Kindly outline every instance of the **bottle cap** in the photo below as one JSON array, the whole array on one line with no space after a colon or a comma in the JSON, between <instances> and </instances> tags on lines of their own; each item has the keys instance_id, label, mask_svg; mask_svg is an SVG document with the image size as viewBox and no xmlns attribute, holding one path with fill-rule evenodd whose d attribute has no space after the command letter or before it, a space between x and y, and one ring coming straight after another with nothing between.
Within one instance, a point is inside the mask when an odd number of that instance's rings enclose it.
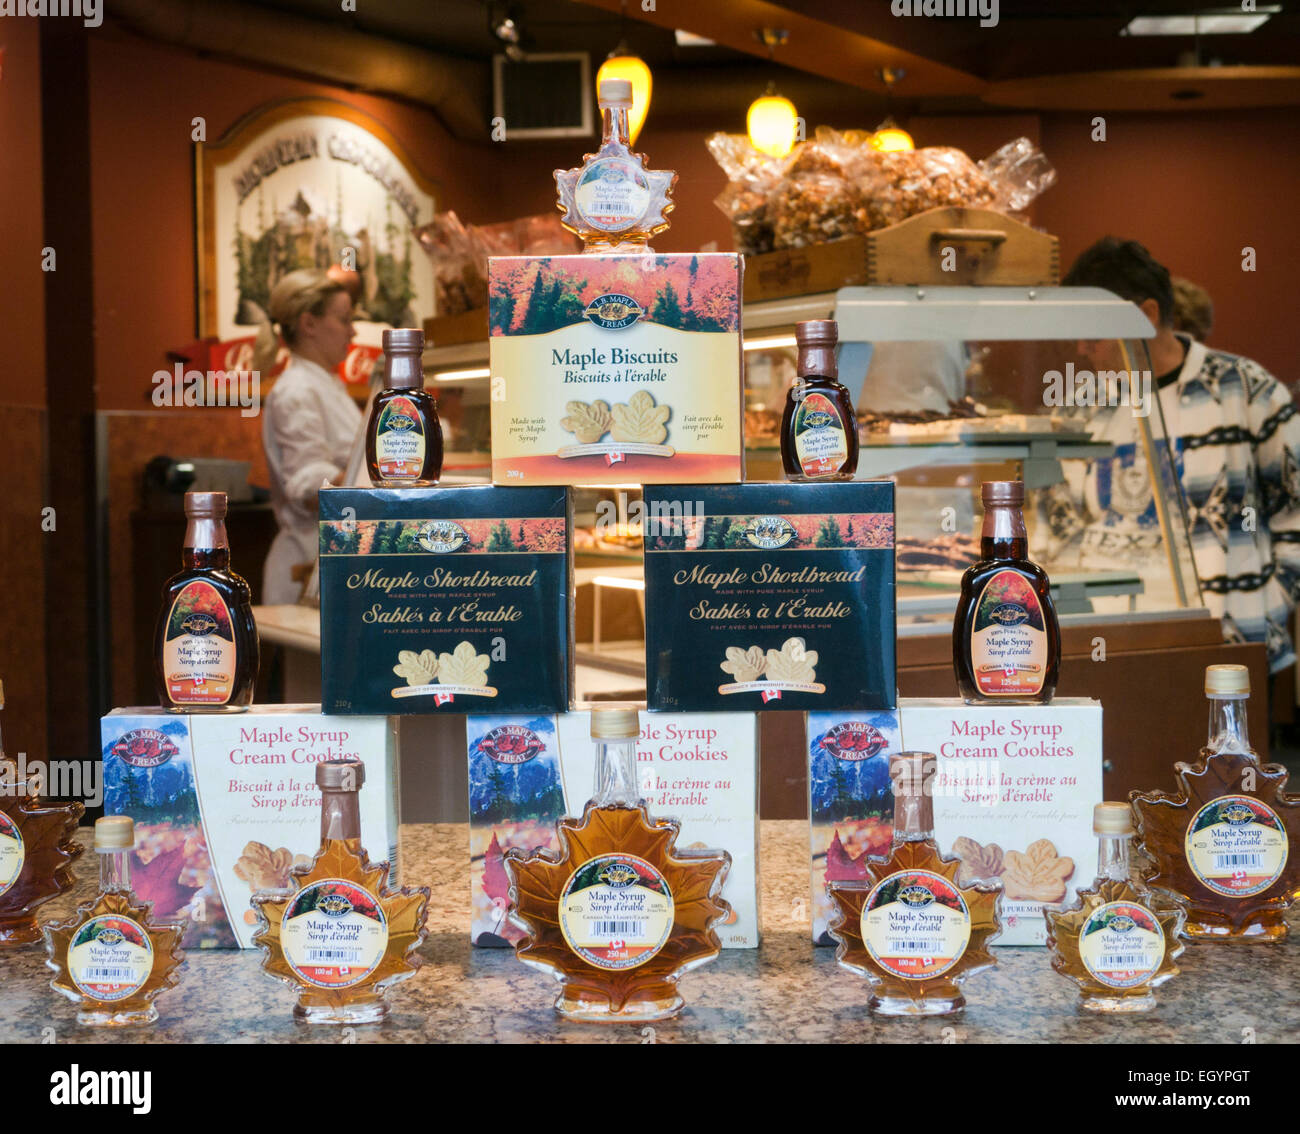
<instances>
[{"instance_id":1,"label":"bottle cap","mask_svg":"<svg viewBox=\"0 0 1300 1134\"><path fill-rule=\"evenodd\" d=\"M1134 829L1131 806L1122 802L1101 802L1094 807L1093 828L1094 835L1106 835L1117 836L1133 834Z\"/></svg>"},{"instance_id":2,"label":"bottle cap","mask_svg":"<svg viewBox=\"0 0 1300 1134\"><path fill-rule=\"evenodd\" d=\"M1205 693L1209 696L1223 695L1240 696L1248 696L1250 692L1249 670L1246 666L1235 664L1216 664L1207 667L1205 675Z\"/></svg>"},{"instance_id":3,"label":"bottle cap","mask_svg":"<svg viewBox=\"0 0 1300 1134\"><path fill-rule=\"evenodd\" d=\"M838 328L836 320L809 320L796 323L795 331L797 343L801 347L834 347L838 341Z\"/></svg>"},{"instance_id":4,"label":"bottle cap","mask_svg":"<svg viewBox=\"0 0 1300 1134\"><path fill-rule=\"evenodd\" d=\"M1024 502L1024 485L1022 481L987 481L982 483L981 490L981 499L984 507L997 506L1022 506Z\"/></svg>"},{"instance_id":5,"label":"bottle cap","mask_svg":"<svg viewBox=\"0 0 1300 1134\"><path fill-rule=\"evenodd\" d=\"M108 850L126 850L135 847L134 821L128 816L103 816L94 823L94 847L95 851Z\"/></svg>"},{"instance_id":6,"label":"bottle cap","mask_svg":"<svg viewBox=\"0 0 1300 1134\"><path fill-rule=\"evenodd\" d=\"M623 79L605 79L600 82L598 92L598 101L602 106L609 105L631 107L633 100L633 89L630 81Z\"/></svg>"},{"instance_id":7,"label":"bottle cap","mask_svg":"<svg viewBox=\"0 0 1300 1134\"><path fill-rule=\"evenodd\" d=\"M633 706L602 706L592 708L590 718L590 735L592 739L606 740L635 739L639 737L640 730L638 709Z\"/></svg>"},{"instance_id":8,"label":"bottle cap","mask_svg":"<svg viewBox=\"0 0 1300 1134\"><path fill-rule=\"evenodd\" d=\"M424 347L424 332L418 328L388 328L382 332L382 348L385 355L397 353L404 354L422 354Z\"/></svg>"},{"instance_id":9,"label":"bottle cap","mask_svg":"<svg viewBox=\"0 0 1300 1134\"><path fill-rule=\"evenodd\" d=\"M186 492L184 499L184 506L187 517L199 519L223 519L227 511L227 496L225 492L212 492Z\"/></svg>"},{"instance_id":10,"label":"bottle cap","mask_svg":"<svg viewBox=\"0 0 1300 1134\"><path fill-rule=\"evenodd\" d=\"M326 761L316 765L316 784L321 790L336 791L358 791L366 781L363 762L352 760L344 761Z\"/></svg>"}]
</instances>

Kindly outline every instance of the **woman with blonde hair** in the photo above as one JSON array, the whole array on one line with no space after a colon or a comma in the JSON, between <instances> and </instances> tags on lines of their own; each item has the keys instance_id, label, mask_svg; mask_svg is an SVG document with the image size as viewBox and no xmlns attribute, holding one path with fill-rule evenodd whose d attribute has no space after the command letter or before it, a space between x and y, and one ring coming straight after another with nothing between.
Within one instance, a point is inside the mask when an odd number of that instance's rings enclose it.
<instances>
[{"instance_id":1,"label":"woman with blonde hair","mask_svg":"<svg viewBox=\"0 0 1300 1134\"><path fill-rule=\"evenodd\" d=\"M286 274L273 288L268 306L269 318L279 327L279 338L269 321L259 331L254 357L258 373L267 374L272 370L281 337L290 352L290 361L263 402L263 440L271 476L272 505L280 528L264 564L263 601L269 604L296 603L318 550L317 492L324 482L339 483L363 415L334 371L347 356L353 335L352 300L346 285L319 269L303 269Z\"/></svg>"}]
</instances>

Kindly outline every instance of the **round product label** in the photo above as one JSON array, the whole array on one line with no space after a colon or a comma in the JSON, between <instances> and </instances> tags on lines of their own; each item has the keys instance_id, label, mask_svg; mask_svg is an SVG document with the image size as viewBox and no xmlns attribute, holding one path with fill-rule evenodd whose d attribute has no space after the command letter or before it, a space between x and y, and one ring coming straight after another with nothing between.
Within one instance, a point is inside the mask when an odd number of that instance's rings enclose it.
<instances>
[{"instance_id":1,"label":"round product label","mask_svg":"<svg viewBox=\"0 0 1300 1134\"><path fill-rule=\"evenodd\" d=\"M584 169L575 191L575 203L583 221L596 230L607 232L617 232L632 228L645 216L650 202L651 190L639 163L625 158L609 157L596 160Z\"/></svg>"},{"instance_id":2,"label":"round product label","mask_svg":"<svg viewBox=\"0 0 1300 1134\"><path fill-rule=\"evenodd\" d=\"M21 873L25 859L25 847L21 832L11 818L5 812L0 812L0 895L4 894L14 885Z\"/></svg>"},{"instance_id":3,"label":"round product label","mask_svg":"<svg viewBox=\"0 0 1300 1134\"><path fill-rule=\"evenodd\" d=\"M423 472L426 449L426 441L422 416L412 399L396 396L385 405L376 424L375 449L376 464L381 477L390 480L417 480Z\"/></svg>"},{"instance_id":4,"label":"round product label","mask_svg":"<svg viewBox=\"0 0 1300 1134\"><path fill-rule=\"evenodd\" d=\"M1165 956L1165 937L1156 917L1142 905L1124 900L1103 904L1092 912L1083 925L1079 939L1080 955L1085 968L1101 984L1117 989L1132 988L1146 983L1156 974Z\"/></svg>"},{"instance_id":5,"label":"round product label","mask_svg":"<svg viewBox=\"0 0 1300 1134\"><path fill-rule=\"evenodd\" d=\"M1215 893L1230 897L1246 897L1258 894L1272 886L1282 874L1288 858L1288 836L1279 816L1265 803L1251 796L1231 795L1217 798L1200 809L1189 824L1185 840L1187 862L1200 882Z\"/></svg>"},{"instance_id":6,"label":"round product label","mask_svg":"<svg viewBox=\"0 0 1300 1134\"><path fill-rule=\"evenodd\" d=\"M901 978L914 980L935 977L949 970L963 955L970 941L971 919L965 900L953 884L937 874L922 870L908 870L891 875L874 887L863 906L860 925L863 941L872 958L886 971Z\"/></svg>"},{"instance_id":7,"label":"round product label","mask_svg":"<svg viewBox=\"0 0 1300 1134\"><path fill-rule=\"evenodd\" d=\"M559 902L559 922L564 938L574 953L593 966L611 971L635 968L653 958L666 944L674 923L675 905L670 888L662 874L651 863L630 854L614 853L595 857L578 868L567 881Z\"/></svg>"},{"instance_id":8,"label":"round product label","mask_svg":"<svg viewBox=\"0 0 1300 1134\"><path fill-rule=\"evenodd\" d=\"M149 979L154 964L154 949L147 933L135 920L117 915L101 915L90 920L77 931L70 944L67 969L76 987L88 998L104 1002L122 1001L137 993Z\"/></svg>"},{"instance_id":9,"label":"round product label","mask_svg":"<svg viewBox=\"0 0 1300 1134\"><path fill-rule=\"evenodd\" d=\"M971 640L972 664L977 685L983 696L1032 697L1041 691L1046 677L1048 642L1041 602L1031 584L1018 571L1004 570L996 573L986 584L977 601Z\"/></svg>"},{"instance_id":10,"label":"round product label","mask_svg":"<svg viewBox=\"0 0 1300 1134\"><path fill-rule=\"evenodd\" d=\"M848 459L849 444L840 414L834 402L823 393L814 392L804 396L794 414L793 427L794 441L797 458L804 475L812 477L832 475L840 470Z\"/></svg>"},{"instance_id":11,"label":"round product label","mask_svg":"<svg viewBox=\"0 0 1300 1134\"><path fill-rule=\"evenodd\" d=\"M284 914L281 930L281 943L286 961L295 974L308 984L326 988L345 988L358 984L374 972L384 957L389 939L389 930L383 909L373 895L354 883L339 879L323 879L305 887L294 896Z\"/></svg>"},{"instance_id":12,"label":"round product label","mask_svg":"<svg viewBox=\"0 0 1300 1134\"><path fill-rule=\"evenodd\" d=\"M198 579L183 588L174 601L168 618L163 647L163 668L168 694L175 704L226 704L231 697L236 667L236 652L231 614L219 591L210 583Z\"/></svg>"}]
</instances>

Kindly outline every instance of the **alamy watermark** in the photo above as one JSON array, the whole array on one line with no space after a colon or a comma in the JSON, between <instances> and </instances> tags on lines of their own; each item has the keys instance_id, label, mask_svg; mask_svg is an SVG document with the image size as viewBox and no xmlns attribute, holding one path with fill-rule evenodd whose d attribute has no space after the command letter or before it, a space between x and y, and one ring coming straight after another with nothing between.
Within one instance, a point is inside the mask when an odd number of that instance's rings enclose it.
<instances>
[{"instance_id":1,"label":"alamy watermark","mask_svg":"<svg viewBox=\"0 0 1300 1134\"><path fill-rule=\"evenodd\" d=\"M598 503L595 512L597 530L616 530L639 529L645 538L680 534L684 526L693 521L702 522L705 515L705 506L703 501L661 499L652 501L638 499L628 502L626 493L620 493L618 502L606 499Z\"/></svg>"},{"instance_id":2,"label":"alamy watermark","mask_svg":"<svg viewBox=\"0 0 1300 1134\"><path fill-rule=\"evenodd\" d=\"M891 0L891 13L896 17L979 17L980 26L988 28L997 26L999 19L999 0Z\"/></svg>"},{"instance_id":3,"label":"alamy watermark","mask_svg":"<svg viewBox=\"0 0 1300 1134\"><path fill-rule=\"evenodd\" d=\"M255 417L261 411L260 371L211 371L185 370L183 364L178 362L171 371L163 370L156 371L153 376L152 403L159 407L218 407L239 406L243 417Z\"/></svg>"},{"instance_id":4,"label":"alamy watermark","mask_svg":"<svg viewBox=\"0 0 1300 1134\"><path fill-rule=\"evenodd\" d=\"M1049 370L1043 374L1043 405L1056 408L1093 407L1129 407L1137 417L1147 417L1151 412L1154 396L1151 370L1101 370L1095 372L1076 368L1072 362L1066 364L1065 371Z\"/></svg>"},{"instance_id":5,"label":"alamy watermark","mask_svg":"<svg viewBox=\"0 0 1300 1134\"><path fill-rule=\"evenodd\" d=\"M101 0L0 0L0 16L81 18L85 27L97 28L102 25L103 14Z\"/></svg>"},{"instance_id":6,"label":"alamy watermark","mask_svg":"<svg viewBox=\"0 0 1300 1134\"><path fill-rule=\"evenodd\" d=\"M0 797L34 794L57 799L78 799L91 808L101 806L104 796L103 766L101 761L93 759L74 760L28 761L24 752L18 752L14 761L15 768L11 770L7 765L0 764Z\"/></svg>"}]
</instances>

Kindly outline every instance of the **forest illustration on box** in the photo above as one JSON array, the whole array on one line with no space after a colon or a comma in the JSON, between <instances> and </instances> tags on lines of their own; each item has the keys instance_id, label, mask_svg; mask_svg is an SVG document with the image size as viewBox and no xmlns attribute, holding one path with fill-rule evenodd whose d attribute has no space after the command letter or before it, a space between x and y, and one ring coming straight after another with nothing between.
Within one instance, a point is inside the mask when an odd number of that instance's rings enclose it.
<instances>
[{"instance_id":1,"label":"forest illustration on box","mask_svg":"<svg viewBox=\"0 0 1300 1134\"><path fill-rule=\"evenodd\" d=\"M793 550L855 548L888 549L893 547L894 519L890 513L863 513L859 514L792 514L778 517L793 534L778 548L765 548L754 542L756 534L761 537L762 527L774 518L770 516L695 516L679 519L657 520L652 526L658 533L646 539L646 550L655 551L735 549L740 550Z\"/></svg>"},{"instance_id":2,"label":"forest illustration on box","mask_svg":"<svg viewBox=\"0 0 1300 1134\"><path fill-rule=\"evenodd\" d=\"M465 519L455 521L468 538L454 551L445 554L526 552L535 553L563 553L566 548L565 523L564 518L543 517L537 518ZM320 551L324 555L430 554L429 550L420 543L420 536L428 520L411 519L407 520L334 520L320 522Z\"/></svg>"},{"instance_id":3,"label":"forest illustration on box","mask_svg":"<svg viewBox=\"0 0 1300 1134\"><path fill-rule=\"evenodd\" d=\"M596 258L584 263L578 257L505 259L495 262L488 306L492 336L545 334L582 321L589 303L603 295L628 294L645 308L645 321L685 331L735 333L740 327L735 263L728 257L637 256Z\"/></svg>"}]
</instances>

